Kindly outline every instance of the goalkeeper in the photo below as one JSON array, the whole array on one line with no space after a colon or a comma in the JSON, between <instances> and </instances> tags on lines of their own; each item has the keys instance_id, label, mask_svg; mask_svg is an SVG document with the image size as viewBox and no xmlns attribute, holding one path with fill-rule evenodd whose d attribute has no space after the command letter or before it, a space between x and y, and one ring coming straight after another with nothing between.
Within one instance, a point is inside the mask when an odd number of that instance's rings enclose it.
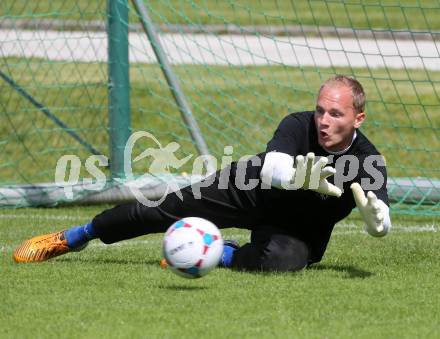
<instances>
[{"instance_id":1,"label":"goalkeeper","mask_svg":"<svg viewBox=\"0 0 440 339\"><path fill-rule=\"evenodd\" d=\"M222 228L232 227L247 228L252 232L250 242L240 247L233 241L225 241L221 265L239 269L269 271L297 271L321 260L335 224L349 215L352 209L357 206L365 222L365 230L374 237L385 236L391 227L386 186L387 181L385 163L373 144L358 130L365 118L365 93L360 83L349 77L339 75L329 79L321 86L314 111L291 114L283 119L268 144L266 151L246 161L233 163L197 184L181 189L179 193L183 200L174 192L169 194L158 207L147 207L138 202L123 204L96 215L89 224L73 227L64 231L35 237L26 241L15 250L13 256L16 262L39 262L68 252L82 250L91 239L99 238L103 242L108 244L150 233L164 232L172 223L181 218L191 216L206 218ZM244 178L242 185L237 184Z\"/></svg>"}]
</instances>

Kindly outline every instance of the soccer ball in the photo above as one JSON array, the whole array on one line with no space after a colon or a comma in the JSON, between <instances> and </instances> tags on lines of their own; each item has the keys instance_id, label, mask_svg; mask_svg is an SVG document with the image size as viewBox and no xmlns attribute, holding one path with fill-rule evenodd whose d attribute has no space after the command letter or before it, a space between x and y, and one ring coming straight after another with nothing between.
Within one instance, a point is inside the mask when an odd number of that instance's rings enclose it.
<instances>
[{"instance_id":1,"label":"soccer ball","mask_svg":"<svg viewBox=\"0 0 440 339\"><path fill-rule=\"evenodd\" d=\"M163 253L166 261L170 269L178 275L187 278L198 278L205 275L218 265L223 251L223 240L219 229L211 222L205 219L196 217L188 217L180 220L171 225L165 234L163 242Z\"/></svg>"}]
</instances>

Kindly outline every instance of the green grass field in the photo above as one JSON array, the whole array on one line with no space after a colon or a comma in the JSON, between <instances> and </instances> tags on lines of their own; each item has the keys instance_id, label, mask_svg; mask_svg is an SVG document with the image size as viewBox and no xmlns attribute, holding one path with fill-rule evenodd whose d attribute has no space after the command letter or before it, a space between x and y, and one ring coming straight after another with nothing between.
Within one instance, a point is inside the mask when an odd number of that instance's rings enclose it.
<instances>
[{"instance_id":1,"label":"green grass field","mask_svg":"<svg viewBox=\"0 0 440 339\"><path fill-rule=\"evenodd\" d=\"M392 216L394 228L386 238L376 239L364 233L357 213L336 226L323 261L302 272L291 274L263 274L217 269L202 279L186 280L160 268L162 235L150 235L108 246L94 240L84 252L69 254L41 264L15 264L11 257L13 248L29 237L87 222L105 206L34 209L0 209L0 338L227 338L439 338L440 324L438 295L439 259L439 203L425 206L398 204L392 207L408 213L435 215L431 217ZM174 67L212 153L220 160L225 145L234 145L234 158L263 151L280 119L289 112L314 109L316 93L322 81L336 72L356 76L366 88L368 120L362 129L385 156L390 177L417 176L440 178L439 93L440 72L417 70L287 67L255 67L187 66ZM440 30L440 9L438 1L382 0L350 1L292 0L188 1L155 0L148 2L154 22L175 24L302 25L431 32ZM104 63L55 62L41 59L0 58L0 70L8 75L73 130L105 155L109 155L108 124L108 65ZM85 160L90 154L5 82L0 81L0 184L53 182L56 162L61 155L74 154ZM158 66L132 63L130 67L132 130L149 130L164 144L177 140L182 146L179 157L196 152ZM105 1L27 0L5 0L0 2L0 19L105 20ZM223 230L224 238L246 242L250 233L237 229ZM139 174L148 168L146 163L137 163L134 170ZM130 7L130 23L138 22ZM139 144L137 152L152 145ZM82 168L81 178L89 176Z\"/></svg>"},{"instance_id":2,"label":"green grass field","mask_svg":"<svg viewBox=\"0 0 440 339\"><path fill-rule=\"evenodd\" d=\"M151 235L107 246L95 240L84 252L71 254L41 264L15 264L11 258L13 248L28 237L86 222L104 207L73 207L72 208L0 210L0 246L1 258L0 293L0 338L100 338L227 338L438 338L440 327L438 295L438 278L440 274L438 251L440 244L438 219L420 218L394 218L394 229L387 237L378 240L364 233L356 215L336 226L327 251L322 262L302 272L291 274L260 274L217 269L205 277L197 280L187 280L159 267L162 235ZM223 230L224 236L244 243L248 238L248 232L236 229Z\"/></svg>"},{"instance_id":3,"label":"green grass field","mask_svg":"<svg viewBox=\"0 0 440 339\"><path fill-rule=\"evenodd\" d=\"M329 1L317 0L274 0L270 1L256 0L223 1L219 0L186 0L182 1L162 0L155 0L146 2L154 22L159 23L203 25L209 24L214 25L232 24L239 25L273 25L277 26L292 25L308 25L333 26L360 29L369 29L433 31L440 29L440 22L436 19L440 13L439 1L431 0L418 1L406 0ZM85 0L76 1L75 4L64 0L29 2L24 0L6 0L1 2L0 7L1 11L5 17L20 19L39 18L48 18L64 20L74 19L79 20L104 20L106 1L102 0L89 1ZM133 8L130 3L130 23L138 22Z\"/></svg>"}]
</instances>

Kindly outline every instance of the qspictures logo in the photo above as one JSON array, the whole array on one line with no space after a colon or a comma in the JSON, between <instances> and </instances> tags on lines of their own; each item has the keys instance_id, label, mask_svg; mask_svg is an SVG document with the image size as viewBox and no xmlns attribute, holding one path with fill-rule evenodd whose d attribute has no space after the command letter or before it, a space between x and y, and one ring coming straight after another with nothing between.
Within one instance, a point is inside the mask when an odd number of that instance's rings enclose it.
<instances>
[{"instance_id":1,"label":"qspictures logo","mask_svg":"<svg viewBox=\"0 0 440 339\"><path fill-rule=\"evenodd\" d=\"M124 148L124 178L115 180L129 189L138 202L148 207L155 207L160 205L169 193L173 192L183 201L183 196L176 178L172 173L173 170L178 170L192 159L192 171L190 177L190 184L194 199L201 199L201 188L210 186L217 182L217 189L228 189L231 173L229 165L232 161L233 146L225 146L219 168L223 169L218 176L218 181L209 169L208 162L215 170L218 166L217 159L210 155L202 155L195 157L192 153L180 159L175 153L182 147L176 142L171 142L164 146L159 141L153 134L145 131L137 131L130 136ZM64 155L58 159L55 171L55 183L63 188L67 199L74 199L75 191L80 185L82 189L93 191L101 191L106 187L107 181L106 174L99 168L108 166L109 160L105 155L92 155L85 160L85 169L92 177L80 178L82 163L78 155ZM334 184L342 190L344 183L354 179L358 174L361 166L368 175L368 178L362 178L360 184L366 190L377 190L384 184L385 179L382 174L375 166L385 166L383 157L379 155L371 155L365 158L362 164L355 155L344 155L337 158L335 165ZM234 174L234 184L240 190L251 190L260 185L262 189L272 189L276 175L276 167L267 173L263 179L247 179L249 167L262 167L262 159L254 155L244 155L237 161L236 170ZM166 187L160 198L153 200L147 198L142 190L146 179L153 177L165 177L164 183ZM318 187L319 173L312 174L308 178L297 176L286 178L284 182L278 183L281 188L288 190L295 190L301 188L306 180L309 187ZM146 173L139 177L134 175L132 165L147 158L151 161ZM149 144L153 144L153 147L148 147L132 160L135 145L140 143L142 139ZM326 158L326 164L332 164L334 160L332 154ZM316 157L316 161L311 168L316 170L320 157ZM293 165L300 166L300 163L296 163L293 158Z\"/></svg>"},{"instance_id":2,"label":"qspictures logo","mask_svg":"<svg viewBox=\"0 0 440 339\"><path fill-rule=\"evenodd\" d=\"M125 179L120 183L126 184L132 193L139 202L146 206L151 207L159 206L164 200L169 192L175 192L182 201L183 197L178 184L175 179L171 174L170 170L172 168L177 170L187 163L193 156L193 153L179 160L175 154L179 149L181 145L176 142L172 142L164 147L161 144L151 133L144 131L139 131L132 134L128 140L124 150L124 167ZM133 174L132 165L131 161L134 145L142 138L146 138L154 141L158 148L148 148L132 160L136 162L148 157L152 157L148 172L150 175L157 176L167 174L166 189L162 196L157 200L151 200L146 197L141 190L142 180L137 180Z\"/></svg>"}]
</instances>

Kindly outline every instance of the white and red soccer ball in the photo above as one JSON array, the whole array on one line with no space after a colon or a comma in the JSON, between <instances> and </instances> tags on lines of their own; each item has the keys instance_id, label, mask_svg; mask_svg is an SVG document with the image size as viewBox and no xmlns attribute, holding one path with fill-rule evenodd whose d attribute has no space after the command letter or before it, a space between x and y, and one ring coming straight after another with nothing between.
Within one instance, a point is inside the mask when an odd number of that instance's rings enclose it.
<instances>
[{"instance_id":1,"label":"white and red soccer ball","mask_svg":"<svg viewBox=\"0 0 440 339\"><path fill-rule=\"evenodd\" d=\"M219 229L211 222L205 219L196 217L188 217L180 220L171 225L165 234L163 242L163 253L166 261L170 269L178 275L187 278L198 278L205 275L218 265L223 252L223 240Z\"/></svg>"}]
</instances>

